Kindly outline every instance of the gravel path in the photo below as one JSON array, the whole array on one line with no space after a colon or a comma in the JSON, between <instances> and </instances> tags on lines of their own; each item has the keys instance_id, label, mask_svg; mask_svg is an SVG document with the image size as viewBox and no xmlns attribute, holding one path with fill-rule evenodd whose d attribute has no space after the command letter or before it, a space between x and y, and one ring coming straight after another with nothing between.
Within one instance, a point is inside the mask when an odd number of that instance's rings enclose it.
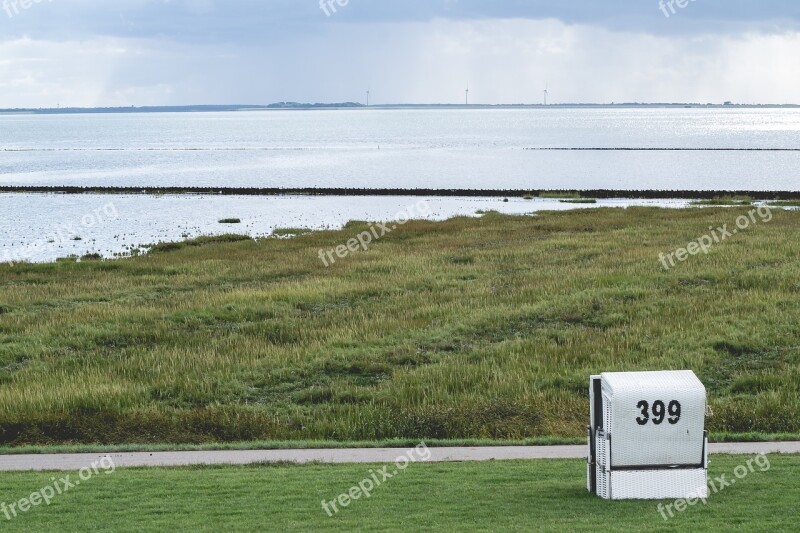
<instances>
[{"instance_id":1,"label":"gravel path","mask_svg":"<svg viewBox=\"0 0 800 533\"><path fill-rule=\"evenodd\" d=\"M0 471L76 471L104 457L111 457L116 467L168 467L198 465L242 465L265 462L319 463L330 464L365 463L381 464L394 462L396 458L407 453L407 449L376 448L372 449L322 449L243 451L140 452L130 453L33 455L0 455ZM586 458L586 446L530 446L526 447L504 447L430 448L430 462L509 460L562 459ZM723 443L710 445L710 453L741 454L774 453L800 453L800 442L782 442L778 443Z\"/></svg>"}]
</instances>

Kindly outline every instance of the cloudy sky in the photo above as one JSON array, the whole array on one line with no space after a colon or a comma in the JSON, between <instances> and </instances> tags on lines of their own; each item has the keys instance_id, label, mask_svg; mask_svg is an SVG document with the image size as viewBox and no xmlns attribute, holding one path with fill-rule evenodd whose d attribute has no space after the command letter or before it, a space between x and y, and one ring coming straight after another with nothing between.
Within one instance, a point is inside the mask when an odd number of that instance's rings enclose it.
<instances>
[{"instance_id":1,"label":"cloudy sky","mask_svg":"<svg viewBox=\"0 0 800 533\"><path fill-rule=\"evenodd\" d=\"M211 0L26 0L0 0L0 108L23 107L269 103L287 100L309 102L363 101L369 87L373 103L461 103L468 84L472 103L539 103L546 83L553 102L721 102L800 103L800 3L796 0L680 0L686 7L660 0L330 0Z\"/></svg>"}]
</instances>

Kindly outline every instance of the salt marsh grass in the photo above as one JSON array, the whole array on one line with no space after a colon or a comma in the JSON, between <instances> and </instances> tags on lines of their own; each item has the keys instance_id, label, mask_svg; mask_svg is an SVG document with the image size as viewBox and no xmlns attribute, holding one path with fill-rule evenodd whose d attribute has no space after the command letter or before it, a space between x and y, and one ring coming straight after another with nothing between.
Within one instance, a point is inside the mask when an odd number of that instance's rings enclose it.
<instances>
[{"instance_id":1,"label":"salt marsh grass","mask_svg":"<svg viewBox=\"0 0 800 533\"><path fill-rule=\"evenodd\" d=\"M773 221L666 273L654 259L660 251L685 243L710 226L729 221L736 208L673 211L643 208L545 213L535 217L512 217L490 213L479 219L461 217L441 223L410 221L363 253L326 268L318 262L317 250L334 246L368 224L354 223L344 230L313 233L286 240L229 236L158 246L151 255L116 261L0 266L0 442L12 445L66 443L186 443L312 439L345 440L467 438L517 439L541 436L580 437L585 425L587 376L613 370L694 369L708 386L714 414L708 425L716 432L800 432L800 297L800 213L776 210Z\"/></svg>"}]
</instances>

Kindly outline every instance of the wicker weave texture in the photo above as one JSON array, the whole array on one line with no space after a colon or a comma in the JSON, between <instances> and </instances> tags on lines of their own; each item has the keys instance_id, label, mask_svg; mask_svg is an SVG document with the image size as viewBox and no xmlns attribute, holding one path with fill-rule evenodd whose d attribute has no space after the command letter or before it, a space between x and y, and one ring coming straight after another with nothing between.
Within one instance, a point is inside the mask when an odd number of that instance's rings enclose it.
<instances>
[{"instance_id":1,"label":"wicker weave texture","mask_svg":"<svg viewBox=\"0 0 800 533\"><path fill-rule=\"evenodd\" d=\"M703 467L697 469L629 471L614 471L610 473L610 494L607 499L619 500L628 499L678 499L708 498L707 473Z\"/></svg>"},{"instance_id":2,"label":"wicker weave texture","mask_svg":"<svg viewBox=\"0 0 800 533\"><path fill-rule=\"evenodd\" d=\"M708 497L707 474L707 438L705 433L706 389L692 371L663 372L609 373L602 374L597 389L591 384L599 376L593 376L590 381L590 417L587 478L587 487L591 492L593 476L597 495L606 499L703 499ZM600 396L603 401L595 403L595 396Z\"/></svg>"},{"instance_id":3,"label":"wicker weave texture","mask_svg":"<svg viewBox=\"0 0 800 533\"><path fill-rule=\"evenodd\" d=\"M611 433L613 441L611 463L613 468L643 466L702 465L703 459L706 401L706 389L692 371L666 372L608 373L602 375L602 386L604 401L606 431Z\"/></svg>"}]
</instances>

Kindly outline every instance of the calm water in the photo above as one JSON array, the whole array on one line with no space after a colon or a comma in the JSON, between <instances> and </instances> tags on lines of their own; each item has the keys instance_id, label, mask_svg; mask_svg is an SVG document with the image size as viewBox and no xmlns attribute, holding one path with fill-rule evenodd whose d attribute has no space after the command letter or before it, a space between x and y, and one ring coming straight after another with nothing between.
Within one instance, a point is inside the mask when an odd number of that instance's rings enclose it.
<instances>
[{"instance_id":1,"label":"calm water","mask_svg":"<svg viewBox=\"0 0 800 533\"><path fill-rule=\"evenodd\" d=\"M0 116L0 185L18 185L436 188L579 189L711 189L800 190L800 151L691 151L687 149L737 149L800 150L800 110L564 110L375 110L160 114L31 116ZM139 245L235 231L255 236L270 235L276 228L295 227L315 229L340 227L350 220L391 220L419 198L137 196L0 194L0 260L49 261L63 256L99 253L110 258ZM461 198L429 198L431 213L412 217L440 219L492 209L508 213L529 213L541 210L592 207L541 200ZM545 151L540 148L668 148L676 151ZM684 206L686 202L636 202L607 200L597 206L659 205ZM241 225L223 226L220 218L242 218Z\"/></svg>"},{"instance_id":2,"label":"calm water","mask_svg":"<svg viewBox=\"0 0 800 533\"><path fill-rule=\"evenodd\" d=\"M132 248L158 242L173 242L198 236L228 233L246 234L255 237L269 236L278 228L339 229L351 220L390 221L406 218L440 220L459 215L477 216L479 212L493 210L509 214L527 214L545 210L563 210L581 208L643 206L685 207L689 202L678 200L602 200L595 204L564 204L554 200L513 198L506 202L499 198L342 197L282 196L278 197L173 195L159 196L123 195L0 194L0 262L44 262L71 255L98 253L106 257L129 253ZM226 218L240 218L242 224L226 225L218 222Z\"/></svg>"},{"instance_id":3,"label":"calm water","mask_svg":"<svg viewBox=\"0 0 800 533\"><path fill-rule=\"evenodd\" d=\"M800 152L666 151L544 151L525 148L697 148L800 149L800 110L608 109L556 109L506 110L372 110L108 115L0 116L0 185L208 186L291 187L582 189L707 189L800 190Z\"/></svg>"}]
</instances>

